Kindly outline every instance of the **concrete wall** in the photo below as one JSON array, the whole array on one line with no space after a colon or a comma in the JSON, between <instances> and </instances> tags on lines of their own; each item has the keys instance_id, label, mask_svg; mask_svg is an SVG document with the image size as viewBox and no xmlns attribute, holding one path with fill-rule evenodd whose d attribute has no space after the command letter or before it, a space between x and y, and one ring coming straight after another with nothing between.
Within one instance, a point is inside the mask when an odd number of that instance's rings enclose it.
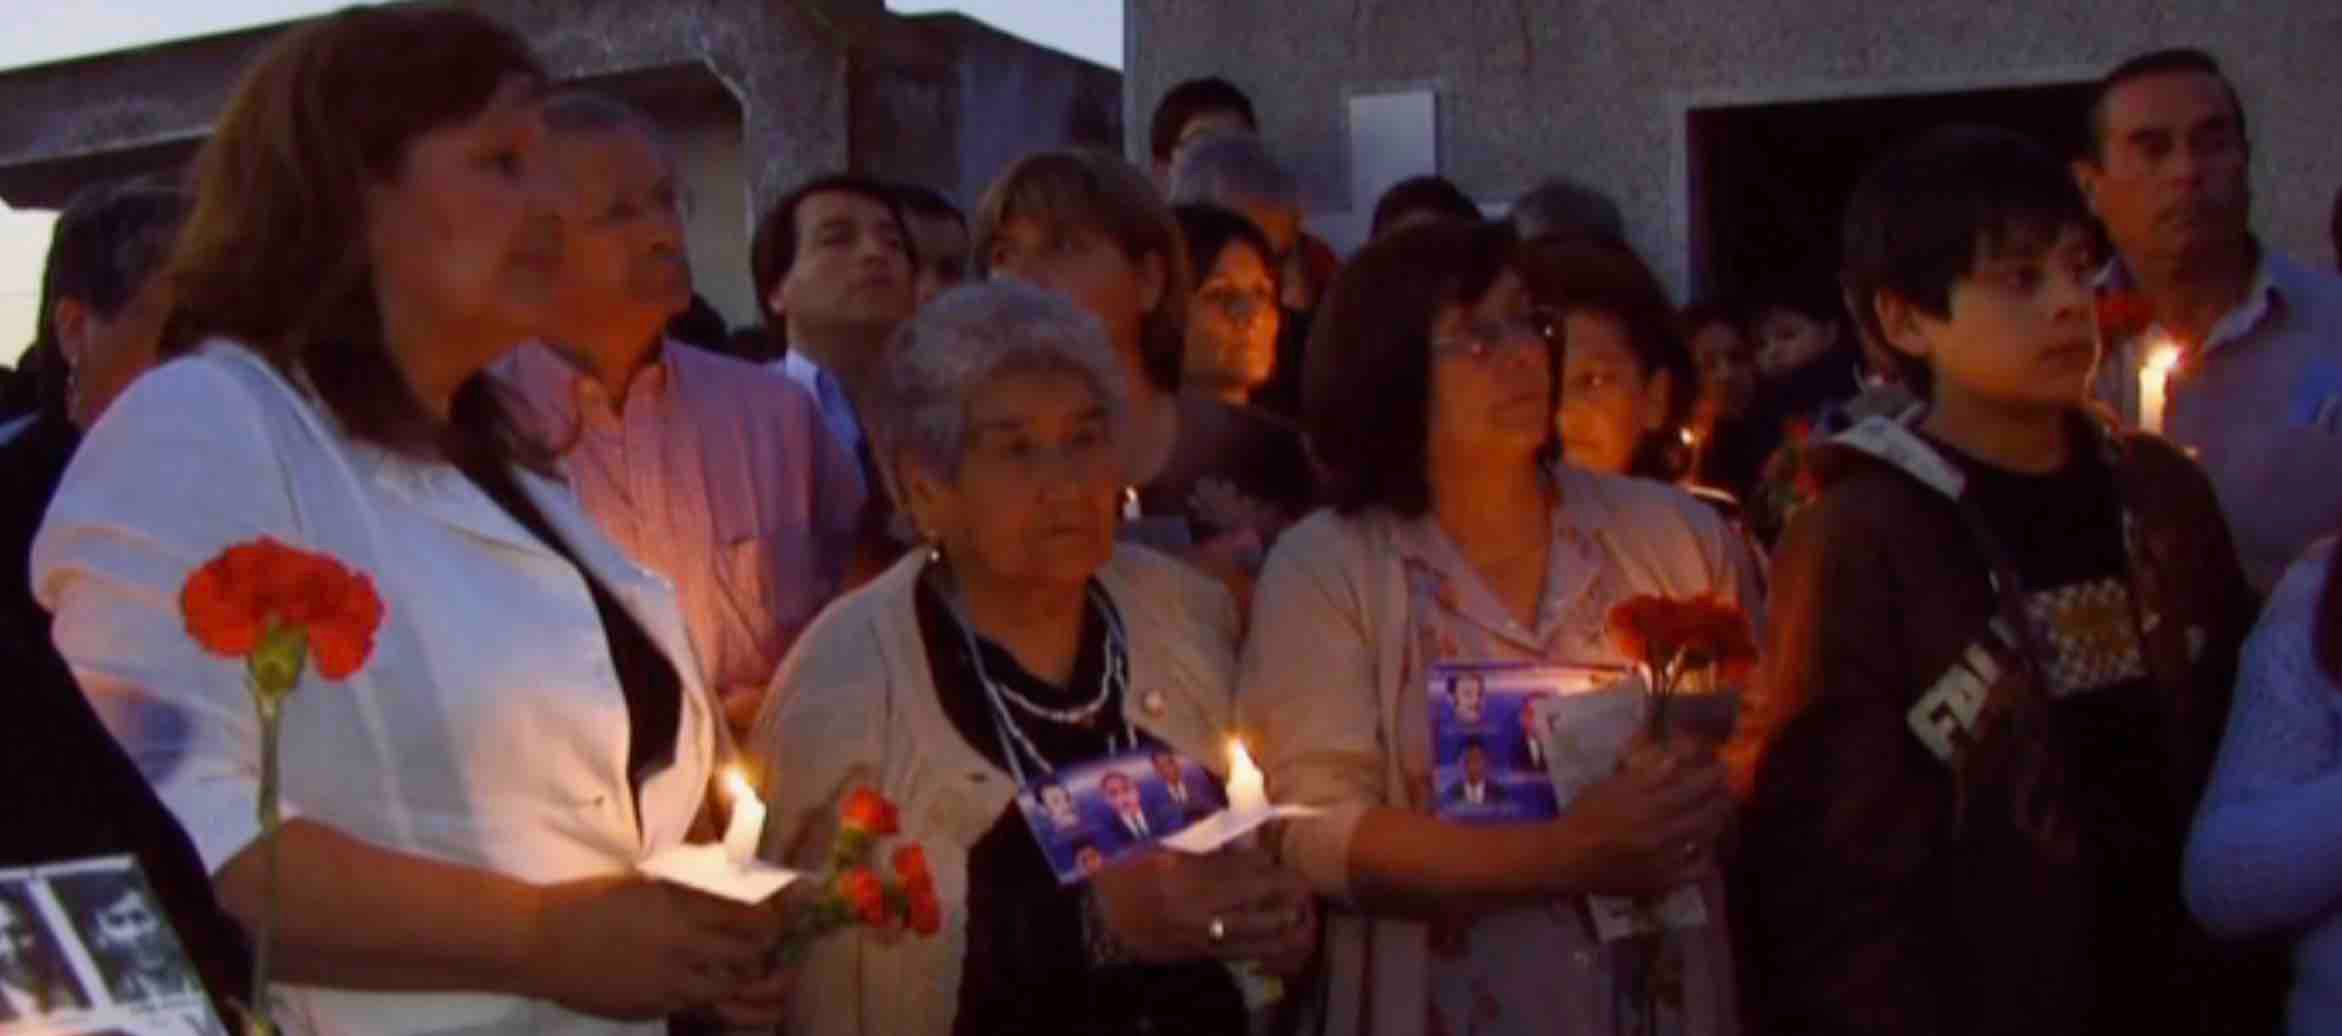
<instances>
[{"instance_id":1,"label":"concrete wall","mask_svg":"<svg viewBox=\"0 0 2342 1036\"><path fill-rule=\"evenodd\" d=\"M1184 78L1218 73L1252 94L1272 144L1296 167L1315 203L1334 210L1373 203L1347 197L1345 99L1350 92L1407 83L1432 82L1440 88L1441 170L1483 201L1507 201L1549 173L1572 176L1612 195L1625 211L1635 243L1681 292L1692 287L1686 113L1711 106L1959 90L2092 79L2128 56L2168 45L2205 45L2224 60L2243 93L2255 138L2256 225L2279 248L2314 262L2325 257L2324 224L2342 169L2342 6L2326 0L2259 0L2235 5L2171 0L1523 0L1127 0L1126 102L1131 154L1144 155L1146 119L1163 90Z\"/></svg>"},{"instance_id":2,"label":"concrete wall","mask_svg":"<svg viewBox=\"0 0 2342 1036\"><path fill-rule=\"evenodd\" d=\"M1026 152L1079 144L1112 148L1120 142L1121 75L955 15L892 17L877 0L473 0L472 6L525 34L556 79L627 99L661 123L676 148L690 210L691 253L699 290L737 327L758 319L747 255L757 216L794 186L816 175L847 168L928 184L970 204L1005 163ZM289 27L278 25L0 73L0 197L15 207L55 208L88 183L183 170L247 66Z\"/></svg>"},{"instance_id":3,"label":"concrete wall","mask_svg":"<svg viewBox=\"0 0 2342 1036\"><path fill-rule=\"evenodd\" d=\"M1116 150L1122 143L1122 76L1115 71L1019 39L962 16L945 14L896 19L883 38L857 51L853 111L853 149L858 166L877 175L928 184L970 209L990 183L1009 163L1029 153L1078 145Z\"/></svg>"},{"instance_id":4,"label":"concrete wall","mask_svg":"<svg viewBox=\"0 0 2342 1036\"><path fill-rule=\"evenodd\" d=\"M714 78L737 100L743 151L761 159L744 167L752 197L769 201L797 181L848 162L846 46L884 16L883 0L725 0L721 3L620 0L473 0L468 4L525 34L557 80L595 79L688 68ZM272 26L0 73L0 192L13 206L55 206L83 181L173 165L183 160L226 103L242 69L289 26Z\"/></svg>"}]
</instances>

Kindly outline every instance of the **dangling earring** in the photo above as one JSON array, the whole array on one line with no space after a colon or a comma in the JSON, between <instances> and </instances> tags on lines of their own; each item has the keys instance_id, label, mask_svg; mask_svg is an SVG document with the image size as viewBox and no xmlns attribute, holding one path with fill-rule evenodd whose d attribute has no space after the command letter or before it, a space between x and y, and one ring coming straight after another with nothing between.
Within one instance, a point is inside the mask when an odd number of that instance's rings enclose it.
<instances>
[{"instance_id":1,"label":"dangling earring","mask_svg":"<svg viewBox=\"0 0 2342 1036\"><path fill-rule=\"evenodd\" d=\"M943 559L943 552L939 538L931 534L923 532L921 537L926 545L926 562L930 565L940 564Z\"/></svg>"}]
</instances>

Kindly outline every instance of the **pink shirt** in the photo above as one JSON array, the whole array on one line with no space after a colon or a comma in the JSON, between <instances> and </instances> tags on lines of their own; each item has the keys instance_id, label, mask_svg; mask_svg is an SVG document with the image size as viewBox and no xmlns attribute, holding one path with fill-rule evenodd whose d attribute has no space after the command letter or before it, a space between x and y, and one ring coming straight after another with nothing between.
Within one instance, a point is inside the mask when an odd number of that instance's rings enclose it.
<instances>
[{"instance_id":1,"label":"pink shirt","mask_svg":"<svg viewBox=\"0 0 2342 1036\"><path fill-rule=\"evenodd\" d=\"M561 467L588 513L632 559L674 582L705 682L726 699L762 693L797 634L836 593L863 495L855 460L827 433L814 400L789 378L763 368L669 340L658 359L639 370L616 406L604 386L543 345L524 346L500 364L499 373L527 399L537 433L558 449Z\"/></svg>"}]
</instances>

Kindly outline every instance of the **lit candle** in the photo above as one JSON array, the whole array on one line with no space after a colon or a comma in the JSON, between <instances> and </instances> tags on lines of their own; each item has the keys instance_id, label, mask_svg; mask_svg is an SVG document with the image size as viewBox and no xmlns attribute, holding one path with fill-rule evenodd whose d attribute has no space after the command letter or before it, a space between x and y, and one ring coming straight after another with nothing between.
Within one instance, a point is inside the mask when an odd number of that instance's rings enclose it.
<instances>
[{"instance_id":1,"label":"lit candle","mask_svg":"<svg viewBox=\"0 0 2342 1036\"><path fill-rule=\"evenodd\" d=\"M735 864L745 864L755 859L768 811L742 772L735 766L725 772L723 782L731 800L730 820L723 840L726 855Z\"/></svg>"},{"instance_id":2,"label":"lit candle","mask_svg":"<svg viewBox=\"0 0 2342 1036\"><path fill-rule=\"evenodd\" d=\"M2168 380L2180 359L2180 349L2167 339L2158 339L2144 354L2139 371L2140 424L2143 430L2158 434L2163 433Z\"/></svg>"},{"instance_id":3,"label":"lit candle","mask_svg":"<svg viewBox=\"0 0 2342 1036\"><path fill-rule=\"evenodd\" d=\"M1227 785L1227 792L1230 812L1239 814L1268 808L1264 776L1254 763L1240 738L1230 738L1230 775Z\"/></svg>"}]
</instances>

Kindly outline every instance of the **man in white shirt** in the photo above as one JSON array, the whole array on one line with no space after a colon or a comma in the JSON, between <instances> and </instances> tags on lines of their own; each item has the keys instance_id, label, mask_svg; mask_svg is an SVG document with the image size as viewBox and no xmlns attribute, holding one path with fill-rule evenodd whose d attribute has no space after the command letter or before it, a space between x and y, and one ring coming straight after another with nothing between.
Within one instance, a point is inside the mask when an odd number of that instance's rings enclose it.
<instances>
[{"instance_id":1,"label":"man in white shirt","mask_svg":"<svg viewBox=\"0 0 2342 1036\"><path fill-rule=\"evenodd\" d=\"M2199 51L2172 49L2128 61L2103 80L2091 112L2091 152L2073 164L2076 177L2119 253L2103 274L2102 291L2135 294L2153 318L2147 330L2111 343L2101 366L2100 395L2144 424L2142 369L2153 345L2176 345L2180 362L2163 385L2162 432L2197 456L2218 493L2245 569L2264 592L2307 545L2342 524L2342 279L2295 263L2259 242L2250 229L2249 139L2242 101L2213 58Z\"/></svg>"},{"instance_id":2,"label":"man in white shirt","mask_svg":"<svg viewBox=\"0 0 2342 1036\"><path fill-rule=\"evenodd\" d=\"M655 125L622 104L593 95L572 92L548 100L549 158L566 186L563 324L555 342L518 349L499 371L530 403L529 413L590 515L633 560L674 582L701 670L737 729L751 722L767 684L796 635L837 592L863 490L851 457L829 434L810 395L771 370L663 338L666 320L690 304L692 288L671 157Z\"/></svg>"}]
</instances>

